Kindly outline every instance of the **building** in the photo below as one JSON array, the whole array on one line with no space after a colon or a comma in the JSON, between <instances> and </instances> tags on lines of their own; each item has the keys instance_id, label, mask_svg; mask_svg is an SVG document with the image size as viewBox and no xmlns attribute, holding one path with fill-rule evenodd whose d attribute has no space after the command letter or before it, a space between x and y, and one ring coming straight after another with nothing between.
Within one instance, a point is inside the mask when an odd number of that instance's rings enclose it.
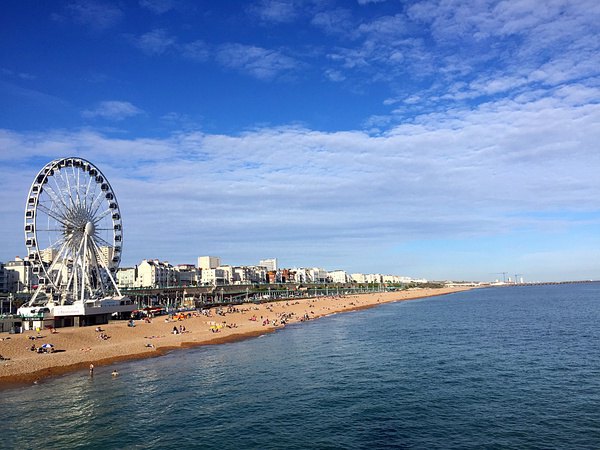
<instances>
[{"instance_id":1,"label":"building","mask_svg":"<svg viewBox=\"0 0 600 450\"><path fill-rule=\"evenodd\" d=\"M33 273L31 263L27 260L17 256L15 260L7 262L4 266L6 281L6 288L8 292L20 293L21 292L31 292L32 288L32 285L37 284L37 277Z\"/></svg>"},{"instance_id":2,"label":"building","mask_svg":"<svg viewBox=\"0 0 600 450\"><path fill-rule=\"evenodd\" d=\"M120 288L133 288L136 286L137 270L137 266L135 267L121 268L117 271L116 278L117 283Z\"/></svg>"},{"instance_id":3,"label":"building","mask_svg":"<svg viewBox=\"0 0 600 450\"><path fill-rule=\"evenodd\" d=\"M368 283L372 283L379 284L383 282L383 276L380 274L366 274L365 277L365 281Z\"/></svg>"},{"instance_id":4,"label":"building","mask_svg":"<svg viewBox=\"0 0 600 450\"><path fill-rule=\"evenodd\" d=\"M175 267L175 272L177 285L182 286L193 286L198 285L201 281L201 270L192 264L180 264Z\"/></svg>"},{"instance_id":5,"label":"building","mask_svg":"<svg viewBox=\"0 0 600 450\"><path fill-rule=\"evenodd\" d=\"M345 271L341 270L336 270L328 272L328 274L329 278L332 283L347 283L351 278Z\"/></svg>"},{"instance_id":6,"label":"building","mask_svg":"<svg viewBox=\"0 0 600 450\"><path fill-rule=\"evenodd\" d=\"M8 292L7 277L7 273L5 269L4 263L0 263L0 293L4 293Z\"/></svg>"},{"instance_id":7,"label":"building","mask_svg":"<svg viewBox=\"0 0 600 450\"><path fill-rule=\"evenodd\" d=\"M359 283L366 283L366 279L365 274L361 273L354 273L350 275L352 282Z\"/></svg>"},{"instance_id":8,"label":"building","mask_svg":"<svg viewBox=\"0 0 600 450\"><path fill-rule=\"evenodd\" d=\"M143 260L137 267L137 275L135 283L135 287L149 287L160 288L177 285L177 280L175 270L173 266L167 262L162 262L156 259L152 260Z\"/></svg>"},{"instance_id":9,"label":"building","mask_svg":"<svg viewBox=\"0 0 600 450\"><path fill-rule=\"evenodd\" d=\"M260 260L259 265L260 266L264 267L269 271L277 271L278 269L278 263L277 258L270 258L272 259L268 259Z\"/></svg>"},{"instance_id":10,"label":"building","mask_svg":"<svg viewBox=\"0 0 600 450\"><path fill-rule=\"evenodd\" d=\"M221 266L221 261L219 257L213 256L202 256L198 257L198 262L197 267L201 269L215 269Z\"/></svg>"},{"instance_id":11,"label":"building","mask_svg":"<svg viewBox=\"0 0 600 450\"><path fill-rule=\"evenodd\" d=\"M206 285L222 285L226 284L226 274L224 270L220 268L207 268L205 269L201 269L201 284Z\"/></svg>"}]
</instances>

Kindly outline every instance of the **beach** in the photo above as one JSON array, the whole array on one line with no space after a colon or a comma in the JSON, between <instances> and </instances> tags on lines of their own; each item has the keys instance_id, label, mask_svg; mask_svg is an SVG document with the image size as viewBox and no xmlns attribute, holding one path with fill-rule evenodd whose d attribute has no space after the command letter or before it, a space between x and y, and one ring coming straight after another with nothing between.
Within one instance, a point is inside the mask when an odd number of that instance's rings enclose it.
<instances>
[{"instance_id":1,"label":"beach","mask_svg":"<svg viewBox=\"0 0 600 450\"><path fill-rule=\"evenodd\" d=\"M227 307L206 309L201 312L190 311L174 316L158 316L147 320L136 320L131 327L127 321L115 321L99 327L60 328L54 333L44 329L40 333L30 331L20 334L0 333L0 387L37 382L42 379L68 372L102 366L125 360L158 356L174 349L202 345L213 345L257 336L274 331L292 323L315 319L327 315L372 307L379 304L448 294L471 289L467 287L430 288L391 292L311 298L298 298L258 304L248 303ZM39 353L31 348L39 348L44 344L52 344L52 351Z\"/></svg>"}]
</instances>

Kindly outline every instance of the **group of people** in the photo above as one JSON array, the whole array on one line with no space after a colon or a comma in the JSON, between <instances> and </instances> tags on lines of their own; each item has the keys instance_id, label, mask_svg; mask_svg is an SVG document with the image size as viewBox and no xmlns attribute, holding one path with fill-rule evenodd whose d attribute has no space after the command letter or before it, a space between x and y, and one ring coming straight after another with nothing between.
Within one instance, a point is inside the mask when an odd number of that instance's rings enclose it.
<instances>
[{"instance_id":1,"label":"group of people","mask_svg":"<svg viewBox=\"0 0 600 450\"><path fill-rule=\"evenodd\" d=\"M29 349L30 351L35 352L39 354L46 353L54 353L54 351L55 351L53 346L49 347L39 346L41 347L36 347L33 343Z\"/></svg>"},{"instance_id":2,"label":"group of people","mask_svg":"<svg viewBox=\"0 0 600 450\"><path fill-rule=\"evenodd\" d=\"M89 373L92 378L94 374L94 365L92 362L89 367ZM116 377L120 374L119 373L115 368L111 373L112 377Z\"/></svg>"},{"instance_id":3,"label":"group of people","mask_svg":"<svg viewBox=\"0 0 600 450\"><path fill-rule=\"evenodd\" d=\"M185 326L181 325L180 325L178 329L176 325L175 327L174 325L172 333L175 334L182 334L186 332L186 330Z\"/></svg>"},{"instance_id":4,"label":"group of people","mask_svg":"<svg viewBox=\"0 0 600 450\"><path fill-rule=\"evenodd\" d=\"M100 334L98 335L98 339L103 340L107 340L111 337L107 335L101 327L96 327L95 331Z\"/></svg>"}]
</instances>

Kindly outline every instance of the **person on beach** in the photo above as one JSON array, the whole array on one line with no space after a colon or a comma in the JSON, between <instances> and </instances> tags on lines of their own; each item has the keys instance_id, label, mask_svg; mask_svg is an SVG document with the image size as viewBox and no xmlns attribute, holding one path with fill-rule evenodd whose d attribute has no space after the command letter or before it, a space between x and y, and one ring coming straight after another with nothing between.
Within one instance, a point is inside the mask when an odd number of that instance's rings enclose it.
<instances>
[{"instance_id":1,"label":"person on beach","mask_svg":"<svg viewBox=\"0 0 600 450\"><path fill-rule=\"evenodd\" d=\"M94 370L94 365L92 364L90 364L89 368L89 372L90 376L93 376Z\"/></svg>"}]
</instances>

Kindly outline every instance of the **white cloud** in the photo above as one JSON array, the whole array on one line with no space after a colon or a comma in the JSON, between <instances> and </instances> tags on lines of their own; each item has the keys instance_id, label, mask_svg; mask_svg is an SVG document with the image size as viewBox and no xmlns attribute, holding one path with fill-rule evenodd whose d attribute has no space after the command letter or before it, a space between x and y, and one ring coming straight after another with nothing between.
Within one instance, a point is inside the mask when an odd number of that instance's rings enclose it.
<instances>
[{"instance_id":1,"label":"white cloud","mask_svg":"<svg viewBox=\"0 0 600 450\"><path fill-rule=\"evenodd\" d=\"M139 0L140 7L147 9L156 14L163 14L175 8L175 0Z\"/></svg>"},{"instance_id":2,"label":"white cloud","mask_svg":"<svg viewBox=\"0 0 600 450\"><path fill-rule=\"evenodd\" d=\"M261 0L249 9L262 20L266 22L279 23L285 23L293 21L298 16L298 8L293 0Z\"/></svg>"},{"instance_id":3,"label":"white cloud","mask_svg":"<svg viewBox=\"0 0 600 450\"><path fill-rule=\"evenodd\" d=\"M259 47L240 44L236 43L222 45L218 48L217 61L225 67L235 69L259 79L266 80L272 79L280 75L289 73L300 66L299 62L292 58L283 54L276 50L271 50Z\"/></svg>"},{"instance_id":4,"label":"white cloud","mask_svg":"<svg viewBox=\"0 0 600 450\"><path fill-rule=\"evenodd\" d=\"M197 40L192 42L181 45L180 49L182 56L191 60L202 62L207 61L210 55L210 51L209 47L205 42L200 40Z\"/></svg>"},{"instance_id":5,"label":"white cloud","mask_svg":"<svg viewBox=\"0 0 600 450\"><path fill-rule=\"evenodd\" d=\"M82 115L87 118L100 118L112 120L122 120L126 118L135 116L143 113L143 111L129 102L123 101L102 101L95 108L83 111Z\"/></svg>"},{"instance_id":6,"label":"white cloud","mask_svg":"<svg viewBox=\"0 0 600 450\"><path fill-rule=\"evenodd\" d=\"M355 30L351 12L349 9L338 8L337 9L320 11L315 14L311 21L312 25L317 27L330 34L336 34L336 33L344 35L352 36Z\"/></svg>"},{"instance_id":7,"label":"white cloud","mask_svg":"<svg viewBox=\"0 0 600 450\"><path fill-rule=\"evenodd\" d=\"M121 9L113 4L92 0L79 0L67 4L65 8L67 17L82 25L88 26L95 30L105 30L115 25L122 20L124 15ZM59 20L64 20L66 17L59 15L53 17Z\"/></svg>"},{"instance_id":8,"label":"white cloud","mask_svg":"<svg viewBox=\"0 0 600 450\"><path fill-rule=\"evenodd\" d=\"M345 80L346 78L343 74L343 73L337 70L333 69L327 69L325 72L326 77L332 81L336 82L340 82Z\"/></svg>"},{"instance_id":9,"label":"white cloud","mask_svg":"<svg viewBox=\"0 0 600 450\"><path fill-rule=\"evenodd\" d=\"M475 109L461 108L418 116L415 120L374 136L362 131L321 132L300 127L263 128L236 135L182 132L163 139L117 139L92 131L81 131L28 134L6 131L0 132L0 176L7 184L0 198L5 218L0 229L9 242L20 226L23 197L13 193L25 192L38 167L25 167L25 161L40 160L39 166L58 155L77 154L98 164L110 179L121 203L130 241L126 257L129 264L148 256L147 249L152 248L153 255L176 261L190 260L200 252L217 251L223 256L249 257L263 252L318 261L340 248L353 248L358 253L415 239L446 238L462 239L507 233L524 228L546 232L552 227L567 228L583 224L573 211L598 214L600 156L596 150L600 134L600 104L582 102L583 98L598 98L599 90L575 86L557 89L554 94L525 103L503 100L487 103ZM539 213L555 212L557 220L540 219Z\"/></svg>"},{"instance_id":10,"label":"white cloud","mask_svg":"<svg viewBox=\"0 0 600 450\"><path fill-rule=\"evenodd\" d=\"M176 39L168 34L166 30L162 29L156 29L141 35L135 41L136 45L145 53L149 55L159 55L165 53L167 50L175 45Z\"/></svg>"}]
</instances>

